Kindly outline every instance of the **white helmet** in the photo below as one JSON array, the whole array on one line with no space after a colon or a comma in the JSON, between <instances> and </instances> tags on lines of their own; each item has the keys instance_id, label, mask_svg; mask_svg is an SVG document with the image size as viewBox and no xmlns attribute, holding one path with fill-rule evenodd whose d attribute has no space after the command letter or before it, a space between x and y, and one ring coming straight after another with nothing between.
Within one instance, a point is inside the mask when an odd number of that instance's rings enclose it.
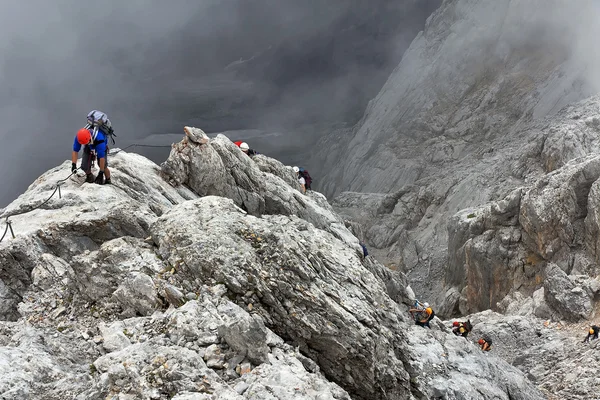
<instances>
[{"instance_id":1,"label":"white helmet","mask_svg":"<svg viewBox=\"0 0 600 400\"><path fill-rule=\"evenodd\" d=\"M249 149L249 145L245 142L242 142L240 145L240 149L243 150L247 150Z\"/></svg>"},{"instance_id":2,"label":"white helmet","mask_svg":"<svg viewBox=\"0 0 600 400\"><path fill-rule=\"evenodd\" d=\"M296 174L297 173L299 172L299 167L295 166L294 165L293 170Z\"/></svg>"},{"instance_id":3,"label":"white helmet","mask_svg":"<svg viewBox=\"0 0 600 400\"><path fill-rule=\"evenodd\" d=\"M430 304L429 306L429 303L425 302L424 304L423 302L423 306L426 308L429 308Z\"/></svg>"}]
</instances>

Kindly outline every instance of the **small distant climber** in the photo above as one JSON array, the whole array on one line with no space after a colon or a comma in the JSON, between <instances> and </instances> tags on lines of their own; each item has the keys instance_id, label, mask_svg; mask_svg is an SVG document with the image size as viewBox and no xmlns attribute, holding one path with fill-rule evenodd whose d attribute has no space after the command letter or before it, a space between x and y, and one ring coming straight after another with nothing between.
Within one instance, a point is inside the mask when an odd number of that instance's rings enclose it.
<instances>
[{"instance_id":1,"label":"small distant climber","mask_svg":"<svg viewBox=\"0 0 600 400\"><path fill-rule=\"evenodd\" d=\"M79 151L84 146L81 168L86 174L86 182L100 184L111 184L111 175L108 166L108 161L107 157L108 151L108 139L111 138L114 144L114 131L110 122L105 113L97 110L92 110L88 115L88 124L83 128L78 131L74 139L72 155L72 172L76 173L77 169L76 165ZM99 171L98 175L94 179L91 169L93 163L96 158L98 162Z\"/></svg>"},{"instance_id":2,"label":"small distant climber","mask_svg":"<svg viewBox=\"0 0 600 400\"><path fill-rule=\"evenodd\" d=\"M233 143L240 148L243 152L250 156L253 156L259 154L258 152L254 150L249 148L249 145L245 142L241 141L237 141Z\"/></svg>"},{"instance_id":3,"label":"small distant climber","mask_svg":"<svg viewBox=\"0 0 600 400\"><path fill-rule=\"evenodd\" d=\"M492 340L488 338L480 338L478 341L478 343L483 351L490 351L492 347Z\"/></svg>"},{"instance_id":4,"label":"small distant climber","mask_svg":"<svg viewBox=\"0 0 600 400\"><path fill-rule=\"evenodd\" d=\"M422 304L422 307L418 307L410 309L409 310L415 320L415 325L431 328L429 322L434 318L435 314L433 310L427 302L426 302Z\"/></svg>"},{"instance_id":5,"label":"small distant climber","mask_svg":"<svg viewBox=\"0 0 600 400\"><path fill-rule=\"evenodd\" d=\"M300 170L299 167L295 166L294 165L293 170L296 174L298 181L300 184L302 188L302 193L305 193L306 191L306 183L304 177L303 177L299 174Z\"/></svg>"},{"instance_id":6,"label":"small distant climber","mask_svg":"<svg viewBox=\"0 0 600 400\"><path fill-rule=\"evenodd\" d=\"M365 257L365 259L368 255L368 251L365 244L361 242L360 241L361 248L362 246L363 253L363 257Z\"/></svg>"},{"instance_id":7,"label":"small distant climber","mask_svg":"<svg viewBox=\"0 0 600 400\"><path fill-rule=\"evenodd\" d=\"M242 142L239 147L245 153L250 156L253 156L258 154L259 153L254 150L249 148L249 146L246 142Z\"/></svg>"},{"instance_id":8,"label":"small distant climber","mask_svg":"<svg viewBox=\"0 0 600 400\"><path fill-rule=\"evenodd\" d=\"M597 325L592 325L589 330L587 335L583 342L584 343L588 342L595 339L598 339L600 331L600 327L596 326Z\"/></svg>"},{"instance_id":9,"label":"small distant climber","mask_svg":"<svg viewBox=\"0 0 600 400\"><path fill-rule=\"evenodd\" d=\"M311 190L312 178L309 173L305 168L301 167L299 167L299 175L303 177L305 181L305 186L306 190Z\"/></svg>"},{"instance_id":10,"label":"small distant climber","mask_svg":"<svg viewBox=\"0 0 600 400\"><path fill-rule=\"evenodd\" d=\"M453 327L452 332L457 336L462 336L466 338L471 331L472 329L472 325L469 319L465 322L454 321L453 323Z\"/></svg>"}]
</instances>

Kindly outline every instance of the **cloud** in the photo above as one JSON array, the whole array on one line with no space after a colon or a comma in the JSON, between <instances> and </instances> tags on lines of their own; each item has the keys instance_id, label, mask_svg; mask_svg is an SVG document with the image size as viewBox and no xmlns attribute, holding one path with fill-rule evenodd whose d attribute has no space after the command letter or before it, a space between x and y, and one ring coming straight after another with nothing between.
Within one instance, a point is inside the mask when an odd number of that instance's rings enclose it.
<instances>
[{"instance_id":1,"label":"cloud","mask_svg":"<svg viewBox=\"0 0 600 400\"><path fill-rule=\"evenodd\" d=\"M179 132L184 124L195 124L210 132L229 129L282 128L307 120L334 120L359 117L367 100L375 94L399 59L398 41L408 44L438 0L381 0L367 3L356 0L255 0L179 0L172 2L157 0L54 0L0 1L0 133L1 207L20 193L41 173L70 157L70 145L74 132L82 125L89 109L99 109L108 113L115 127L121 147L152 134ZM241 68L224 68L241 59ZM377 25L381 15L387 15L388 19ZM413 22L397 27L400 20ZM420 15L407 15L420 9Z\"/></svg>"}]
</instances>

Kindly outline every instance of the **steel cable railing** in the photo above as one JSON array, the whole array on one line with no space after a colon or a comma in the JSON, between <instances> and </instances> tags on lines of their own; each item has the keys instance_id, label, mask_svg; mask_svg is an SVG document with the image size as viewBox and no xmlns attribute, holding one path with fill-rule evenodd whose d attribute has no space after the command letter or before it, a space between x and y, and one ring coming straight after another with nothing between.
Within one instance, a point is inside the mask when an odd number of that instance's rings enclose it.
<instances>
[{"instance_id":1,"label":"steel cable railing","mask_svg":"<svg viewBox=\"0 0 600 400\"><path fill-rule=\"evenodd\" d=\"M63 179L58 181L54 190L50 196L44 201L37 205L18 212L11 213L5 217L5 221L6 226L3 234L0 239L0 243L4 240L9 230L13 239L15 238L15 236L10 219L11 217L24 214L38 209L43 206L58 192L60 198L62 198L60 187L66 181L77 172L72 172L70 175ZM117 154L122 151L132 147L138 147L161 148L171 148L171 146L163 145L152 145L136 144L132 144L122 149L118 149L114 152L110 152L109 155L113 155ZM1 216L1 218L5 216Z\"/></svg>"}]
</instances>

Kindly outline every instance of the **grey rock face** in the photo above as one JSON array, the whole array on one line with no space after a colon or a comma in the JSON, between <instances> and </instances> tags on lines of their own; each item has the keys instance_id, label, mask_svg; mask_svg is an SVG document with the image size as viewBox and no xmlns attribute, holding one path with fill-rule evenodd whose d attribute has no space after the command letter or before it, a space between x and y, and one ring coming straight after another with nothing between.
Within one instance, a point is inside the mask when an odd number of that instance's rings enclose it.
<instances>
[{"instance_id":1,"label":"grey rock face","mask_svg":"<svg viewBox=\"0 0 600 400\"><path fill-rule=\"evenodd\" d=\"M502 200L474 209L468 209L456 214L449 222L449 253L454 255L449 260L446 282L460 290L465 289L465 296L470 312L495 307L506 296L517 291L529 296L543 284L545 301L558 318L572 320L590 317L594 305L595 293L594 289L599 266L595 263L595 251L594 240L588 235L595 230L594 216L595 198L593 188L600 177L599 160L597 154L573 160L527 187L517 189ZM547 314L545 310L540 309L540 313Z\"/></svg>"},{"instance_id":2,"label":"grey rock face","mask_svg":"<svg viewBox=\"0 0 600 400\"><path fill-rule=\"evenodd\" d=\"M124 307L126 311L132 310L142 315L147 315L153 312L159 304L159 302L153 280L147 275L139 273L126 278L124 282L119 286L113 294L116 298Z\"/></svg>"},{"instance_id":3,"label":"grey rock face","mask_svg":"<svg viewBox=\"0 0 600 400\"><path fill-rule=\"evenodd\" d=\"M544 291L545 299L548 305L559 312L561 317L568 321L575 321L591 317L593 309L593 301L595 293L586 285L588 278L578 282L574 277L570 277L555 264L550 264L546 269L546 277L544 281Z\"/></svg>"},{"instance_id":4,"label":"grey rock face","mask_svg":"<svg viewBox=\"0 0 600 400\"><path fill-rule=\"evenodd\" d=\"M170 263L182 266L181 273L187 275L183 279L198 279L209 284L224 283L229 297L234 299L242 307L251 310L279 335L289 338L317 363L322 371L361 398L380 398L384 392L396 398L403 398L408 391L427 391L425 382L412 389L405 368L407 359L390 357L389 354L412 354L413 350L406 346L402 326L408 323L407 316L390 297L408 303L409 295L402 280L376 262L363 260L359 255L343 249L345 245L333 236L293 217L265 216L259 219L244 215L234 204L215 197L206 197L196 201L185 203L159 218L152 228L154 242L158 244L161 256ZM238 318L234 326L222 328L242 332L255 322ZM425 357L426 346L417 350L415 357ZM330 256L322 257L324 247L330 249ZM226 337L227 342L234 348L240 345ZM206 232L216 232L215 238L206 236ZM243 343L251 343L257 339L247 338Z\"/></svg>"},{"instance_id":5,"label":"grey rock face","mask_svg":"<svg viewBox=\"0 0 600 400\"><path fill-rule=\"evenodd\" d=\"M382 309L395 309L394 303L381 289L382 282L363 268L360 258L332 236L297 218L281 216L264 216L260 219L244 215L234 204L215 197L204 197L197 202L188 202L166 214L153 226L153 239L158 244L161 256L172 264L179 262L192 279L199 279L210 284L224 282L231 296L239 297L241 304L259 314L275 332L296 342L304 352L310 354L327 374L364 397L383 395L376 388L383 384L383 377L375 365L384 364L386 370L396 371L388 378L394 377L384 389L390 392L409 390L408 377L399 359L376 359L377 349L393 352L395 339L388 339L380 333L396 331L378 325L378 319L387 320L396 327L397 317L371 307L372 302ZM311 282L328 275L335 280L325 285L313 286ZM365 298L362 286L378 288ZM331 249L331 257L324 258L318 255L326 248ZM254 301L242 297L249 291L255 292ZM338 281L342 276L354 276L354 279ZM318 308L306 307L307 302L318 304ZM247 322L229 329L243 329ZM205 236L207 231L215 232L215 236ZM220 252L213 252L218 244ZM181 224L186 219L190 224Z\"/></svg>"},{"instance_id":6,"label":"grey rock face","mask_svg":"<svg viewBox=\"0 0 600 400\"><path fill-rule=\"evenodd\" d=\"M183 305L186 301L183 293L176 287L172 285L165 285L164 290L164 296L169 303L176 307ZM190 300L195 299L196 295L191 292Z\"/></svg>"},{"instance_id":7,"label":"grey rock face","mask_svg":"<svg viewBox=\"0 0 600 400\"><path fill-rule=\"evenodd\" d=\"M263 172L269 173L277 176L282 179L290 186L297 189L300 189L300 186L293 170L285 167L282 163L275 159L271 158L261 155L257 155L252 157L252 159L255 163L258 168Z\"/></svg>"},{"instance_id":8,"label":"grey rock face","mask_svg":"<svg viewBox=\"0 0 600 400\"><path fill-rule=\"evenodd\" d=\"M272 214L285 215L296 215L306 220L319 228L328 230L349 243L353 243L358 252L360 248L356 239L343 225L343 221L333 211L324 199L310 202L309 198L318 199L323 196L315 193L304 196L299 192L300 186L294 177L292 169L276 161L270 161L264 156L249 157L223 135L219 135L209 143L199 144L186 139L175 145L168 159L162 165L162 175L173 184L186 185L201 196L216 195L232 199L239 206L252 215ZM196 128L185 127L186 131L198 136L205 135L202 131Z\"/></svg>"},{"instance_id":9,"label":"grey rock face","mask_svg":"<svg viewBox=\"0 0 600 400\"><path fill-rule=\"evenodd\" d=\"M563 1L496 1L448 0L430 17L423 32L414 41L401 62L352 132L340 140L339 136L324 138L314 161L325 160L320 168L326 172L321 189L329 196L335 196L336 212L362 226L362 238L385 264L405 272L418 297L429 299L445 312L455 310L456 295L447 306L445 295L453 286L461 293L467 279L482 284L477 288L471 284L463 296L473 311L492 307L512 290L520 288L529 295L541 284L544 266L534 259L542 254L562 266L569 263L577 273L598 274L593 260L597 229L586 192L593 191L596 160L582 165L570 182L552 174L574 159L599 152L599 98L587 98L599 89L583 64L592 58L573 56L571 42L582 33L571 25L569 16L577 15L587 29L595 25L585 15L589 2L577 5ZM469 223L469 229L493 230L460 237L453 215L462 210L478 223ZM500 210L484 214L497 220L497 225L478 218L474 210L495 201ZM590 243L586 254L573 254L566 249L578 246L584 239ZM469 268L463 268L465 251L472 255ZM548 248L528 252L542 240ZM587 231L580 229L587 215ZM533 241L524 248L516 243ZM546 230L537 235L541 223ZM548 220L561 221L553 226ZM565 36L553 36L560 30ZM545 31L547 35L530 34Z\"/></svg>"},{"instance_id":10,"label":"grey rock face","mask_svg":"<svg viewBox=\"0 0 600 400\"><path fill-rule=\"evenodd\" d=\"M189 131L161 172L203 168L211 176L186 178L201 194L218 188L234 197L198 196L180 184L175 189L161 179L157 168L123 152L115 155L114 178L126 174L118 168L138 168L136 175L146 178L145 193L115 186L67 186L61 203L48 202L48 209L32 211L37 217L13 216L20 229L18 238L0 244L3 263L2 288L9 296L2 302L3 318L16 322L0 322L0 369L0 388L5 399L104 399L108 397L156 399L264 398L307 399L403 399L429 398L438 393L474 393L486 376L485 398L534 399L542 396L516 369L506 365L495 366L483 355L461 343L452 351L454 338L436 319L433 331L416 328L405 309L414 296L403 273L389 270L372 257L364 258L356 238L318 192L302 195L278 176L286 176L288 168L269 161L277 174L261 171L251 159L220 137L205 144L201 132ZM236 191L255 177L264 183L260 191L248 190L247 198L268 206L268 199L290 195L285 214L251 215L236 205ZM34 197L44 198L53 186L47 182L45 191L35 185L8 209L21 209ZM472 367L456 370L455 363L431 348L470 354L465 361ZM190 157L208 153L201 167ZM237 166L237 180L229 173ZM44 179L57 179L50 171Z\"/></svg>"},{"instance_id":11,"label":"grey rock face","mask_svg":"<svg viewBox=\"0 0 600 400\"><path fill-rule=\"evenodd\" d=\"M457 337L451 334L434 334L435 340L422 329L415 327L410 330L409 339L411 346L422 349L421 358L413 361L411 366L419 370L421 375L433 377L426 387L425 398L443 398L454 399L467 398L471 399L484 398L510 399L515 392L521 398L530 399L540 399L544 397L535 390L528 388L527 380L508 363L500 358L493 356L484 357L485 362L481 362L482 358L482 352L477 346L461 337ZM501 384L492 386L485 383L490 379L498 380ZM464 375L469 375L468 381L464 379Z\"/></svg>"},{"instance_id":12,"label":"grey rock face","mask_svg":"<svg viewBox=\"0 0 600 400\"><path fill-rule=\"evenodd\" d=\"M228 323L220 327L219 336L223 337L225 341L232 348L242 355L247 356L250 361L257 365L264 363L268 360L269 349L267 345L267 338L269 333L261 319L252 317L238 308L233 308L229 312L233 315L228 315L230 319Z\"/></svg>"},{"instance_id":13,"label":"grey rock face","mask_svg":"<svg viewBox=\"0 0 600 400\"><path fill-rule=\"evenodd\" d=\"M47 287L51 282L42 270L59 269L64 260L75 259L71 267L82 284L82 290L86 280L98 279L90 286L95 294L105 295L104 287L111 285L111 276L97 277L85 274L77 274L77 257L85 251L96 251L104 242L118 238L144 238L149 226L163 211L174 204L198 196L184 188L172 188L159 177L157 166L143 157L133 154L117 153L110 162L115 170L114 184L105 186L82 184L75 180L67 180L61 187L62 198L54 197L40 209L10 217L17 237L13 240L2 242L0 248L0 262L2 266L0 274L0 296L3 300L0 305L0 318L17 319L16 306L31 283L31 271L37 267L34 277L42 280L37 283ZM66 163L43 174L28 190L4 210L3 217L30 209L32 205L40 204L49 197L58 181L68 175L70 163ZM52 266L38 266L41 257L52 258L51 254L59 258L52 260ZM118 264L109 261L101 266L114 270L119 268ZM63 273L55 279L66 279Z\"/></svg>"},{"instance_id":14,"label":"grey rock face","mask_svg":"<svg viewBox=\"0 0 600 400\"><path fill-rule=\"evenodd\" d=\"M588 58L576 57L567 64L572 42L584 29L568 29L571 21L564 15L577 16L586 28L594 26L592 20L586 17L590 3L577 5L559 0L510 1L449 0L443 3L428 20L424 30L415 38L399 64L375 99L371 101L362 119L341 147L340 151L323 170L328 172L324 192L328 195L334 195L346 190L381 193L390 193L424 178L436 179L437 174L450 166L461 168L466 155L472 163L476 151L492 153L501 149L493 145L493 140L506 135L521 123L556 112L568 104L594 94L596 81L582 71ZM327 147L318 156L326 160ZM568 144L572 137L566 137L562 143ZM533 32L545 32L539 36Z\"/></svg>"},{"instance_id":15,"label":"grey rock face","mask_svg":"<svg viewBox=\"0 0 600 400\"><path fill-rule=\"evenodd\" d=\"M600 381L595 377L594 370L600 341L594 341L585 344L581 343L590 325L584 324L565 324L541 320L531 315L523 316L519 315L507 316L489 311L490 310L468 316L475 326L467 341L475 342L479 337L486 336L493 340L492 350L486 356L494 358L498 357L519 369L544 392L546 399L574 399L594 397L600 388Z\"/></svg>"},{"instance_id":16,"label":"grey rock face","mask_svg":"<svg viewBox=\"0 0 600 400\"><path fill-rule=\"evenodd\" d=\"M124 334L125 329L125 325L119 321L107 326L104 324L100 324L98 327L102 336L103 340L103 348L108 352L112 352L121 350L131 345L129 338Z\"/></svg>"},{"instance_id":17,"label":"grey rock face","mask_svg":"<svg viewBox=\"0 0 600 400\"><path fill-rule=\"evenodd\" d=\"M486 182L504 187L496 192L496 200L451 213L455 206L463 204L464 196L474 191L461 184L448 191L442 186L425 183L428 187L408 186L391 195L344 193L334 201L334 207L347 218L355 221L362 226L363 239L372 244L372 253L382 258L387 265L407 272L411 284L420 299L428 298L443 314L457 312L456 289L460 294L458 310L468 313L495 307L508 294L518 290L528 297L542 285L546 263L553 262L569 274L595 277L599 273L596 250L597 214L597 180L600 176L596 151L600 149L593 119L594 109L599 109L600 99L592 98L561 111L558 115L543 122L532 123L531 135L542 144L535 152L527 146L490 156L499 163L494 170L510 164L512 173L517 166L526 166L526 171L520 180L488 177ZM564 148L564 135L570 132L575 138L569 145L573 154L589 154L569 161L566 157L557 158L558 150ZM463 195L463 200L450 207L448 202L458 200Z\"/></svg>"}]
</instances>

